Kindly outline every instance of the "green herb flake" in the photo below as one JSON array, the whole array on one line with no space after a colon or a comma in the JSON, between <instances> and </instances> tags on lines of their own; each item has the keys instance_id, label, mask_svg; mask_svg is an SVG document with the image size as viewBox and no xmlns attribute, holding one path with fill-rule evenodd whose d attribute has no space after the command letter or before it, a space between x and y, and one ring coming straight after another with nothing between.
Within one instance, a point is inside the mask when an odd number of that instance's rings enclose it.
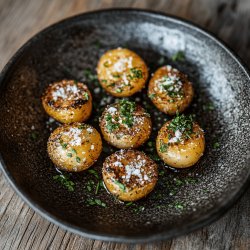
<instances>
[{"instance_id":1,"label":"green herb flake","mask_svg":"<svg viewBox=\"0 0 250 250\"><path fill-rule=\"evenodd\" d=\"M159 149L161 153L163 153L167 152L168 148L168 143L164 143L161 139L160 144L160 149Z\"/></svg>"},{"instance_id":2,"label":"green herb flake","mask_svg":"<svg viewBox=\"0 0 250 250\"><path fill-rule=\"evenodd\" d=\"M82 129L81 130L85 128L87 126L84 124L82 124L78 126L78 129Z\"/></svg>"},{"instance_id":3,"label":"green herb flake","mask_svg":"<svg viewBox=\"0 0 250 250\"><path fill-rule=\"evenodd\" d=\"M107 83L107 80L106 79L102 79L101 82L106 83Z\"/></svg>"},{"instance_id":4,"label":"green herb flake","mask_svg":"<svg viewBox=\"0 0 250 250\"><path fill-rule=\"evenodd\" d=\"M185 55L183 51L178 51L177 53L172 56L172 60L175 61L184 61L185 59Z\"/></svg>"},{"instance_id":5,"label":"green herb flake","mask_svg":"<svg viewBox=\"0 0 250 250\"><path fill-rule=\"evenodd\" d=\"M84 91L83 96L85 100L89 100L89 96L87 92L85 92Z\"/></svg>"},{"instance_id":6,"label":"green herb flake","mask_svg":"<svg viewBox=\"0 0 250 250\"><path fill-rule=\"evenodd\" d=\"M38 138L38 133L37 132L33 132L30 134L30 138L34 141L36 141Z\"/></svg>"},{"instance_id":7,"label":"green herb flake","mask_svg":"<svg viewBox=\"0 0 250 250\"><path fill-rule=\"evenodd\" d=\"M179 202L178 202L174 204L174 207L179 210L183 210L184 209L184 205Z\"/></svg>"},{"instance_id":8,"label":"green herb flake","mask_svg":"<svg viewBox=\"0 0 250 250\"><path fill-rule=\"evenodd\" d=\"M106 207L106 204L99 199L88 199L87 201L88 205L92 205L90 206L97 205L102 207Z\"/></svg>"},{"instance_id":9,"label":"green herb flake","mask_svg":"<svg viewBox=\"0 0 250 250\"><path fill-rule=\"evenodd\" d=\"M161 170L158 175L161 176L162 176L166 173L162 170Z\"/></svg>"},{"instance_id":10,"label":"green herb flake","mask_svg":"<svg viewBox=\"0 0 250 250\"><path fill-rule=\"evenodd\" d=\"M133 79L139 79L143 78L143 75L142 70L135 68L131 68L130 70L131 74L127 76L132 80Z\"/></svg>"},{"instance_id":11,"label":"green herb flake","mask_svg":"<svg viewBox=\"0 0 250 250\"><path fill-rule=\"evenodd\" d=\"M79 164L81 162L81 158L77 156L76 159L76 160Z\"/></svg>"},{"instance_id":12,"label":"green herb flake","mask_svg":"<svg viewBox=\"0 0 250 250\"><path fill-rule=\"evenodd\" d=\"M216 141L213 145L213 149L218 149L220 146L221 145L217 142Z\"/></svg>"},{"instance_id":13,"label":"green herb flake","mask_svg":"<svg viewBox=\"0 0 250 250\"><path fill-rule=\"evenodd\" d=\"M96 171L93 169L89 169L88 172L94 176L95 176L96 179L100 179L99 178L97 171Z\"/></svg>"},{"instance_id":14,"label":"green herb flake","mask_svg":"<svg viewBox=\"0 0 250 250\"><path fill-rule=\"evenodd\" d=\"M149 97L151 100L155 98L156 96L156 94L154 93L150 94L149 93Z\"/></svg>"},{"instance_id":15,"label":"green herb flake","mask_svg":"<svg viewBox=\"0 0 250 250\"><path fill-rule=\"evenodd\" d=\"M108 61L105 61L103 65L105 66L103 67L109 67L109 65Z\"/></svg>"},{"instance_id":16,"label":"green herb flake","mask_svg":"<svg viewBox=\"0 0 250 250\"><path fill-rule=\"evenodd\" d=\"M134 209L134 212L139 213L145 210L145 207L143 206L139 206L139 207Z\"/></svg>"},{"instance_id":17,"label":"green herb flake","mask_svg":"<svg viewBox=\"0 0 250 250\"><path fill-rule=\"evenodd\" d=\"M119 186L120 190L121 189L124 193L126 189L125 186L126 185L124 185L118 181L116 180L114 180L114 183Z\"/></svg>"},{"instance_id":18,"label":"green herb flake","mask_svg":"<svg viewBox=\"0 0 250 250\"><path fill-rule=\"evenodd\" d=\"M67 191L74 191L75 183L69 179L69 176L65 174L59 174L61 175L57 175L53 176L53 179L59 182L63 185L69 190Z\"/></svg>"},{"instance_id":19,"label":"green herb flake","mask_svg":"<svg viewBox=\"0 0 250 250\"><path fill-rule=\"evenodd\" d=\"M126 202L126 206L130 206L134 204L132 201L127 203Z\"/></svg>"},{"instance_id":20,"label":"green herb flake","mask_svg":"<svg viewBox=\"0 0 250 250\"><path fill-rule=\"evenodd\" d=\"M178 130L182 132L182 139L186 139L190 138L190 137L193 133L193 119L192 115L187 116L183 114L181 115L177 114L177 115L170 123L168 127L168 130L173 132L174 133Z\"/></svg>"},{"instance_id":21,"label":"green herb flake","mask_svg":"<svg viewBox=\"0 0 250 250\"><path fill-rule=\"evenodd\" d=\"M212 104L214 103L206 103L208 104L204 104L202 107L204 111L211 111L215 109L214 105Z\"/></svg>"},{"instance_id":22,"label":"green herb flake","mask_svg":"<svg viewBox=\"0 0 250 250\"><path fill-rule=\"evenodd\" d=\"M117 90L116 88L116 93L122 93L123 91L123 89L119 88Z\"/></svg>"},{"instance_id":23,"label":"green herb flake","mask_svg":"<svg viewBox=\"0 0 250 250\"><path fill-rule=\"evenodd\" d=\"M132 101L129 101L125 99L124 99L120 101L119 100L120 108L120 113L122 118L122 123L127 125L128 127L132 127L134 122L133 112L135 111L136 107L136 103Z\"/></svg>"},{"instance_id":24,"label":"green herb flake","mask_svg":"<svg viewBox=\"0 0 250 250\"><path fill-rule=\"evenodd\" d=\"M73 148L70 150L75 154L77 154L77 151Z\"/></svg>"},{"instance_id":25,"label":"green herb flake","mask_svg":"<svg viewBox=\"0 0 250 250\"><path fill-rule=\"evenodd\" d=\"M72 157L72 153L67 153L67 156L71 158Z\"/></svg>"}]
</instances>

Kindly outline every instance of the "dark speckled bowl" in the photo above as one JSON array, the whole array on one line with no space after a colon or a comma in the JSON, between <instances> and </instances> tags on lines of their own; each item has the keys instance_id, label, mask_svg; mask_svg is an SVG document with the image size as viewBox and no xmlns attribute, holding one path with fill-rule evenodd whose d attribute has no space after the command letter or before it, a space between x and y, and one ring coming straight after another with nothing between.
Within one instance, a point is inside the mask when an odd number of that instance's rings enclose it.
<instances>
[{"instance_id":1,"label":"dark speckled bowl","mask_svg":"<svg viewBox=\"0 0 250 250\"><path fill-rule=\"evenodd\" d=\"M3 70L0 77L0 137L1 167L7 178L20 196L33 208L49 220L69 230L91 238L127 242L141 242L165 239L194 230L218 218L233 204L247 186L250 175L249 161L250 149L250 79L247 70L233 53L214 37L193 25L172 17L150 12L135 10L104 10L85 14L65 20L46 29L35 36L18 51ZM192 168L181 171L174 171L158 161L160 174L157 188L146 198L133 204L127 204L116 201L103 187L95 194L98 178L89 172L75 173L70 175L70 179L75 183L75 191L71 192L52 177L58 174L48 157L46 150L46 143L50 133L58 124L50 120L42 108L40 96L49 83L66 78L80 80L87 83L94 96L94 111L91 118L88 122L98 129L98 118L105 105L115 100L101 90L94 75L98 59L106 50L121 46L134 50L145 60L152 72L158 67L164 64L174 65L187 74L194 83L195 93L194 101L186 113L195 113L197 120L205 130L207 150L201 160ZM154 125L154 131L150 140L154 142L155 135L160 127L169 118L153 108L144 91L131 98L139 102L151 113ZM116 149L104 144L104 152L93 168L100 174L101 165L105 157ZM185 60L175 62L171 59L173 54L180 50L185 52ZM90 205L88 199L94 198L106 203L106 208L98 205ZM140 148L155 158L155 149L147 145ZM93 181L93 185L88 182Z\"/></svg>"}]
</instances>

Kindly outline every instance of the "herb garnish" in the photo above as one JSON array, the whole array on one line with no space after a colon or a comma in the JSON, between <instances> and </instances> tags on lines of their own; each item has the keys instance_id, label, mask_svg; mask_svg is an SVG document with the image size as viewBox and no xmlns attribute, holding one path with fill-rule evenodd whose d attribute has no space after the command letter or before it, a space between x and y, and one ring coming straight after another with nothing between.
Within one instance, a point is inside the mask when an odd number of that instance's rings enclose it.
<instances>
[{"instance_id":1,"label":"herb garnish","mask_svg":"<svg viewBox=\"0 0 250 250\"><path fill-rule=\"evenodd\" d=\"M160 144L160 149L159 149L161 153L163 153L167 152L168 148L168 143L164 143L161 139Z\"/></svg>"},{"instance_id":2,"label":"herb garnish","mask_svg":"<svg viewBox=\"0 0 250 250\"><path fill-rule=\"evenodd\" d=\"M105 61L103 65L105 66L103 67L109 67L109 65L108 61Z\"/></svg>"},{"instance_id":3,"label":"herb garnish","mask_svg":"<svg viewBox=\"0 0 250 250\"><path fill-rule=\"evenodd\" d=\"M183 210L184 209L184 205L182 203L178 202L177 201L174 205L175 208L179 210Z\"/></svg>"},{"instance_id":4,"label":"herb garnish","mask_svg":"<svg viewBox=\"0 0 250 250\"><path fill-rule=\"evenodd\" d=\"M122 122L122 123L127 125L128 127L132 127L134 122L133 112L134 112L136 107L136 103L131 101L129 101L125 99L124 99L120 101L119 100L120 108L120 113L123 118L124 118Z\"/></svg>"},{"instance_id":5,"label":"herb garnish","mask_svg":"<svg viewBox=\"0 0 250 250\"><path fill-rule=\"evenodd\" d=\"M172 60L175 61L184 61L185 59L185 55L183 51L178 51L177 53L172 56Z\"/></svg>"},{"instance_id":6,"label":"herb garnish","mask_svg":"<svg viewBox=\"0 0 250 250\"><path fill-rule=\"evenodd\" d=\"M87 201L88 205L92 205L90 206L97 205L102 207L106 207L106 204L99 199L88 199Z\"/></svg>"},{"instance_id":7,"label":"herb garnish","mask_svg":"<svg viewBox=\"0 0 250 250\"><path fill-rule=\"evenodd\" d=\"M81 162L81 158L77 156L76 155L76 160L79 164Z\"/></svg>"},{"instance_id":8,"label":"herb garnish","mask_svg":"<svg viewBox=\"0 0 250 250\"><path fill-rule=\"evenodd\" d=\"M53 176L53 179L59 182L63 185L69 190L67 191L74 191L74 189L75 183L69 179L69 176L65 174L61 174L59 175Z\"/></svg>"},{"instance_id":9,"label":"herb garnish","mask_svg":"<svg viewBox=\"0 0 250 250\"><path fill-rule=\"evenodd\" d=\"M96 179L100 179L99 178L97 171L96 171L93 169L89 169L88 172L93 175L94 175Z\"/></svg>"},{"instance_id":10,"label":"herb garnish","mask_svg":"<svg viewBox=\"0 0 250 250\"><path fill-rule=\"evenodd\" d=\"M72 157L72 153L67 153L67 156L71 158Z\"/></svg>"},{"instance_id":11,"label":"herb garnish","mask_svg":"<svg viewBox=\"0 0 250 250\"><path fill-rule=\"evenodd\" d=\"M154 93L150 94L149 93L149 98L152 99L154 99L156 96L156 94Z\"/></svg>"},{"instance_id":12,"label":"herb garnish","mask_svg":"<svg viewBox=\"0 0 250 250\"><path fill-rule=\"evenodd\" d=\"M63 141L64 140L60 139L60 145L61 145L63 149L67 149L66 148L68 144L63 142Z\"/></svg>"},{"instance_id":13,"label":"herb garnish","mask_svg":"<svg viewBox=\"0 0 250 250\"><path fill-rule=\"evenodd\" d=\"M87 92L84 92L83 95L85 100L89 100L89 96Z\"/></svg>"},{"instance_id":14,"label":"herb garnish","mask_svg":"<svg viewBox=\"0 0 250 250\"><path fill-rule=\"evenodd\" d=\"M112 116L111 114L107 114L105 117L106 123L106 127L109 132L113 132L112 131L117 129L118 127L119 129L119 125L118 123L114 123L112 120Z\"/></svg>"},{"instance_id":15,"label":"herb garnish","mask_svg":"<svg viewBox=\"0 0 250 250\"><path fill-rule=\"evenodd\" d=\"M174 134L177 130L182 132L182 138L183 136L185 140L186 139L190 138L190 137L193 132L193 119L192 115L188 115L188 116L183 114L181 115L177 114L177 116L172 120L168 126L168 130L173 132Z\"/></svg>"},{"instance_id":16,"label":"herb garnish","mask_svg":"<svg viewBox=\"0 0 250 250\"><path fill-rule=\"evenodd\" d=\"M114 180L114 183L117 184L122 191L125 192L126 188L125 189L125 185L124 185L118 181L116 180Z\"/></svg>"},{"instance_id":17,"label":"herb garnish","mask_svg":"<svg viewBox=\"0 0 250 250\"><path fill-rule=\"evenodd\" d=\"M38 133L37 132L33 132L30 134L30 138L34 141L36 141L38 138Z\"/></svg>"},{"instance_id":18,"label":"herb garnish","mask_svg":"<svg viewBox=\"0 0 250 250\"><path fill-rule=\"evenodd\" d=\"M214 150L215 149L218 149L220 146L221 145L217 142L216 141L213 145Z\"/></svg>"},{"instance_id":19,"label":"herb garnish","mask_svg":"<svg viewBox=\"0 0 250 250\"><path fill-rule=\"evenodd\" d=\"M130 70L131 74L127 76L129 77L128 78L132 79L130 80L134 79L138 79L143 78L142 70L135 68L131 68Z\"/></svg>"}]
</instances>

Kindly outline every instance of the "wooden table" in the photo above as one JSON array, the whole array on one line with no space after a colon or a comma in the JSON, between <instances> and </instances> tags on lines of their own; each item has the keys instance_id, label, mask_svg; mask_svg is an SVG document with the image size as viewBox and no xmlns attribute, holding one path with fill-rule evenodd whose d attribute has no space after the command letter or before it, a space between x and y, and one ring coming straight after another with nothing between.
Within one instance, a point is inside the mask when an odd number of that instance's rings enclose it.
<instances>
[{"instance_id":1,"label":"wooden table","mask_svg":"<svg viewBox=\"0 0 250 250\"><path fill-rule=\"evenodd\" d=\"M0 70L4 66L16 50L33 35L45 27L57 21L70 16L95 9L114 7L129 7L144 8L162 11L188 19L211 31L230 45L250 67L250 0L244 0L151 0L105 0L101 1L95 0L29 0L14 0L10 1L0 0ZM92 240L81 237L65 231L44 219L27 206L14 192L0 172L0 249L98 249L213 249L250 249L250 188L236 205L221 219L211 225L200 230L172 240L144 245L134 245L111 243Z\"/></svg>"}]
</instances>

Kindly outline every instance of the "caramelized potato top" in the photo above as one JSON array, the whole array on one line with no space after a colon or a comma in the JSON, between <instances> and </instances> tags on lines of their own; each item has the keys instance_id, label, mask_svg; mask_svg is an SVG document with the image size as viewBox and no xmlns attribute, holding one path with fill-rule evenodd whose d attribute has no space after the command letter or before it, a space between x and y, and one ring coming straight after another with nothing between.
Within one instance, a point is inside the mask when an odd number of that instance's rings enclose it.
<instances>
[{"instance_id":1,"label":"caramelized potato top","mask_svg":"<svg viewBox=\"0 0 250 250\"><path fill-rule=\"evenodd\" d=\"M72 80L62 80L62 81L51 84L49 86L46 90L42 98L44 102L45 103L51 107L55 109L59 109L77 108L81 106L87 102L91 97L90 93L86 85L82 83Z\"/></svg>"},{"instance_id":2,"label":"caramelized potato top","mask_svg":"<svg viewBox=\"0 0 250 250\"><path fill-rule=\"evenodd\" d=\"M119 183L129 190L135 188L142 187L152 182L154 183L157 181L158 175L157 165L152 159L147 156L142 152L135 150L127 149L129 150L123 150L123 149L113 154L106 158L103 167L103 174L109 175L114 181Z\"/></svg>"}]
</instances>

